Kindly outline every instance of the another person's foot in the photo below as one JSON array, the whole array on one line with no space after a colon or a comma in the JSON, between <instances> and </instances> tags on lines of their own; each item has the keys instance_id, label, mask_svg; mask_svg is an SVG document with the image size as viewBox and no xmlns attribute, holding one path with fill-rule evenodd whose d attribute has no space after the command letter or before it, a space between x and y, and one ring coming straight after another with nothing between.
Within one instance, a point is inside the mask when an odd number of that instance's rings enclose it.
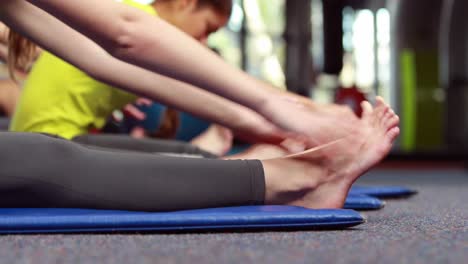
<instances>
[{"instance_id":1,"label":"another person's foot","mask_svg":"<svg viewBox=\"0 0 468 264\"><path fill-rule=\"evenodd\" d=\"M280 158L263 161L266 178L266 204L286 204L302 206L312 208L342 208L349 189L355 180L386 156L399 133L398 125L399 121L398 116L378 97L375 109L367 102L363 103L364 112L359 127L349 132L349 135L344 138L304 152Z\"/></svg>"},{"instance_id":2,"label":"another person's foot","mask_svg":"<svg viewBox=\"0 0 468 264\"><path fill-rule=\"evenodd\" d=\"M204 150L219 156L223 156L231 149L233 141L233 136L232 131L224 127L217 125L211 125L208 129L201 134L195 138L191 140L191 144L192 144Z\"/></svg>"},{"instance_id":3,"label":"another person's foot","mask_svg":"<svg viewBox=\"0 0 468 264\"><path fill-rule=\"evenodd\" d=\"M129 133L131 137L139 139L142 139L147 137L146 130L142 127L138 126L134 128Z\"/></svg>"}]
</instances>

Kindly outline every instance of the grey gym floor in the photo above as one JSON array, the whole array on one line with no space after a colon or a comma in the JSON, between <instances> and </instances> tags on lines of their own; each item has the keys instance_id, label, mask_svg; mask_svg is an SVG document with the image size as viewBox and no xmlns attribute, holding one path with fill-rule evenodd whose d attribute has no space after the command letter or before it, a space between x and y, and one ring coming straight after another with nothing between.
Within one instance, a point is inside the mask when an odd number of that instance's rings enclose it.
<instances>
[{"instance_id":1,"label":"grey gym floor","mask_svg":"<svg viewBox=\"0 0 468 264\"><path fill-rule=\"evenodd\" d=\"M367 217L367 223L352 229L337 231L251 232L243 233L173 234L63 235L22 235L0 236L0 263L7 263L393 263L468 263L468 173L460 169L412 169L375 170L361 179L359 183L372 184L398 184L416 188L420 193L408 199L388 200L385 208L379 211L363 212Z\"/></svg>"}]
</instances>

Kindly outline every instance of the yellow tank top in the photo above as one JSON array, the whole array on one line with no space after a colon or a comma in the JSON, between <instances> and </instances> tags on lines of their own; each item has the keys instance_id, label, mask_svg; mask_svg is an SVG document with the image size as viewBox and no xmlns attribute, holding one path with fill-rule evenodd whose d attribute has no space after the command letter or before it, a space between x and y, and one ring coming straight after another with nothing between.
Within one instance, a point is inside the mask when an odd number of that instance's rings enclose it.
<instances>
[{"instance_id":1,"label":"yellow tank top","mask_svg":"<svg viewBox=\"0 0 468 264\"><path fill-rule=\"evenodd\" d=\"M33 132L48 133L70 139L76 136L88 133L91 128L102 128L113 110L121 108L138 98L134 95L99 82L93 79L75 67L47 52L43 52L35 63L24 85L18 105L10 126L11 131ZM141 4L131 0L124 0L120 2L133 6L153 15L157 15L155 9L150 5Z\"/></svg>"}]
</instances>

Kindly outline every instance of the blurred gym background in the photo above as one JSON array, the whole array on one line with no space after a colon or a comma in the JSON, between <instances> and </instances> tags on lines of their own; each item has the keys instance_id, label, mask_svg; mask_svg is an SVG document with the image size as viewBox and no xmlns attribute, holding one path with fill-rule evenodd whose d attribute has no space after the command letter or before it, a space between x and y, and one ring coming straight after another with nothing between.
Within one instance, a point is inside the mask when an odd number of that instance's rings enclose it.
<instances>
[{"instance_id":1,"label":"blurred gym background","mask_svg":"<svg viewBox=\"0 0 468 264\"><path fill-rule=\"evenodd\" d=\"M467 153L468 105L468 16L463 14L468 8L468 2L461 0L416 0L410 1L388 0L293 0L237 0L228 26L210 39L210 45L217 48L225 59L253 75L286 89L308 96L319 102L336 102L348 104L358 112L358 102L364 98L371 100L377 95L383 96L396 110L401 117L402 134L390 158L419 159L464 159Z\"/></svg>"}]
</instances>

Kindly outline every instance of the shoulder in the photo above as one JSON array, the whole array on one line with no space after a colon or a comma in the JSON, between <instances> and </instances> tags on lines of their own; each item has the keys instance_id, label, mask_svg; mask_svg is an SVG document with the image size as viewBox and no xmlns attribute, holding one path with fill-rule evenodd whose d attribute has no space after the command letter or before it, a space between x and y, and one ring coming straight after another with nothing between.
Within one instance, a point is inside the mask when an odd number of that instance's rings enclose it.
<instances>
[{"instance_id":1,"label":"shoulder","mask_svg":"<svg viewBox=\"0 0 468 264\"><path fill-rule=\"evenodd\" d=\"M127 5L132 6L136 8L146 12L153 15L157 15L156 11L151 5L142 3L138 1L132 0L116 0L114 1L120 2Z\"/></svg>"}]
</instances>

